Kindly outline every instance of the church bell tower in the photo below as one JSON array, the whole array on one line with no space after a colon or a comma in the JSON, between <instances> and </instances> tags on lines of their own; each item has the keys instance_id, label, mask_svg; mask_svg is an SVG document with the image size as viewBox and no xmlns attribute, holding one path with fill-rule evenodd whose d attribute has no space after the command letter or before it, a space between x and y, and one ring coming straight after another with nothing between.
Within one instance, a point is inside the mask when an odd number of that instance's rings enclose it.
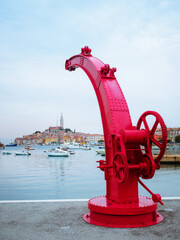
<instances>
[{"instance_id":1,"label":"church bell tower","mask_svg":"<svg viewBox=\"0 0 180 240\"><path fill-rule=\"evenodd\" d=\"M60 127L64 128L64 121L63 114L61 112L60 123Z\"/></svg>"}]
</instances>

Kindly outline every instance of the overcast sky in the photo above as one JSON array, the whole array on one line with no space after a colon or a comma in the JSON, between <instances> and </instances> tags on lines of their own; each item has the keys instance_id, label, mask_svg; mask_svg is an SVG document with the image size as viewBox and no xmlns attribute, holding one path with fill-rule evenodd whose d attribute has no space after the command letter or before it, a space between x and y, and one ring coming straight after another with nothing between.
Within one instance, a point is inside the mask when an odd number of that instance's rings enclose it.
<instances>
[{"instance_id":1,"label":"overcast sky","mask_svg":"<svg viewBox=\"0 0 180 240\"><path fill-rule=\"evenodd\" d=\"M92 50L92 55L113 67L117 68L116 77L123 91L128 104L134 126L143 112L149 110L153 110L160 113L168 127L180 127L180 85L179 81L180 71L180 1L170 0L105 0L77 1L55 0L0 0L0 140L7 138L11 139L32 133L38 130L42 131L51 126L56 126L58 117L63 113L65 126L77 131L93 133L102 133L102 127L98 105L94 91L88 78L82 70L78 69L74 72L69 72L64 69L65 60L76 54L80 53L82 47L88 45Z\"/></svg>"}]
</instances>

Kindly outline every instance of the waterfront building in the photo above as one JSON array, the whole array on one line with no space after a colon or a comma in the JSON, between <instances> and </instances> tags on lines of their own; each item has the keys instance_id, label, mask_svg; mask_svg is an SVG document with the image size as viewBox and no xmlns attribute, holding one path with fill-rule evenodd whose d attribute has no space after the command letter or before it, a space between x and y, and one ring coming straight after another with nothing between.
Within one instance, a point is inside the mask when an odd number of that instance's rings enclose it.
<instances>
[{"instance_id":1,"label":"waterfront building","mask_svg":"<svg viewBox=\"0 0 180 240\"><path fill-rule=\"evenodd\" d=\"M97 143L101 140L104 140L104 136L101 134L87 134L86 137L87 142L93 142Z\"/></svg>"},{"instance_id":2,"label":"waterfront building","mask_svg":"<svg viewBox=\"0 0 180 240\"><path fill-rule=\"evenodd\" d=\"M167 135L168 139L169 140L172 142L175 142L175 137L180 135L180 128L167 128L167 133L168 137Z\"/></svg>"},{"instance_id":3,"label":"waterfront building","mask_svg":"<svg viewBox=\"0 0 180 240\"><path fill-rule=\"evenodd\" d=\"M155 139L159 141L163 140L162 139L162 133L161 128L157 128L155 132Z\"/></svg>"},{"instance_id":4,"label":"waterfront building","mask_svg":"<svg viewBox=\"0 0 180 240\"><path fill-rule=\"evenodd\" d=\"M55 126L57 127L49 127L49 132L57 133L57 132L61 131L62 128L59 126Z\"/></svg>"},{"instance_id":5,"label":"waterfront building","mask_svg":"<svg viewBox=\"0 0 180 240\"><path fill-rule=\"evenodd\" d=\"M24 136L21 138L16 138L15 141L18 145L38 144L60 144L66 142L66 143L77 142L82 144L85 143L89 143L91 142L98 143L99 140L104 140L104 136L101 134L89 134L78 132L67 131L67 132L60 127L49 127L49 129L46 129L44 132L40 133L32 134Z\"/></svg>"},{"instance_id":6,"label":"waterfront building","mask_svg":"<svg viewBox=\"0 0 180 240\"><path fill-rule=\"evenodd\" d=\"M14 142L18 145L22 145L23 143L23 138L16 138Z\"/></svg>"},{"instance_id":7,"label":"waterfront building","mask_svg":"<svg viewBox=\"0 0 180 240\"><path fill-rule=\"evenodd\" d=\"M173 142L175 142L175 137L180 135L180 128L167 128L167 137L168 141ZM162 138L162 133L161 128L157 128L156 132L155 133L155 137L157 140L161 140Z\"/></svg>"}]
</instances>

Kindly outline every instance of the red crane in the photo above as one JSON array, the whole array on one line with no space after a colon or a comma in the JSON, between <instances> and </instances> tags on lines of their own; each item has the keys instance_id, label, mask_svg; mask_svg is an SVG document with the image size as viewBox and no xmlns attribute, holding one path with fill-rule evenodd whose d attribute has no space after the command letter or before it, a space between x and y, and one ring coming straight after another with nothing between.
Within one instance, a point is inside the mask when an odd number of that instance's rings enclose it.
<instances>
[{"instance_id":1,"label":"red crane","mask_svg":"<svg viewBox=\"0 0 180 240\"><path fill-rule=\"evenodd\" d=\"M146 179L150 179L154 176L155 170L160 168L160 161L165 153L167 140L167 134L166 127L162 118L157 112L151 111L145 112L140 118L136 126L132 125L129 109L122 91L115 77L116 68L112 68L98 59L91 55L91 49L86 46L81 49L81 53L72 57L66 61L65 66L66 70L73 71L79 67L83 69L88 76L95 90L100 109L103 127L105 143L106 161L100 159L98 167L104 172L106 183L106 196L95 197L89 200L88 207L90 211L82 217L86 222L97 225L111 227L142 227L157 224L163 220L163 216L157 212L157 202L162 203L160 195L152 193L145 185L140 178ZM138 196L138 182L152 195L152 197ZM155 131L159 125L162 131L162 143L155 139ZM152 147L154 143L159 149L159 155L153 160ZM148 120L148 116L154 116L154 123L151 129Z\"/></svg>"}]
</instances>

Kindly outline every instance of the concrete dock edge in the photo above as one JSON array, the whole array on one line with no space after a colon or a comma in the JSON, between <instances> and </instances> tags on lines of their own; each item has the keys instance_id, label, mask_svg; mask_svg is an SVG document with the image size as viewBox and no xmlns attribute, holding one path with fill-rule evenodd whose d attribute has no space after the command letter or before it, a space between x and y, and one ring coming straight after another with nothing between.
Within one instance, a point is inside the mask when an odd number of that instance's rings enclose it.
<instances>
[{"instance_id":1,"label":"concrete dock edge","mask_svg":"<svg viewBox=\"0 0 180 240\"><path fill-rule=\"evenodd\" d=\"M180 199L178 196L175 200L174 196L173 198L163 198L164 206L158 205L158 212L164 216L163 222L153 226L142 228L123 229L117 228L108 228L91 225L83 221L82 215L88 211L87 203L88 199L77 199L55 200L46 200L42 201L38 200L28 201L0 201L0 240L18 240L22 239L29 240L45 240L47 239L76 240L104 239L102 240L110 239L114 240L116 239L131 240L144 239L148 240L153 239L179 239L180 233Z\"/></svg>"}]
</instances>

